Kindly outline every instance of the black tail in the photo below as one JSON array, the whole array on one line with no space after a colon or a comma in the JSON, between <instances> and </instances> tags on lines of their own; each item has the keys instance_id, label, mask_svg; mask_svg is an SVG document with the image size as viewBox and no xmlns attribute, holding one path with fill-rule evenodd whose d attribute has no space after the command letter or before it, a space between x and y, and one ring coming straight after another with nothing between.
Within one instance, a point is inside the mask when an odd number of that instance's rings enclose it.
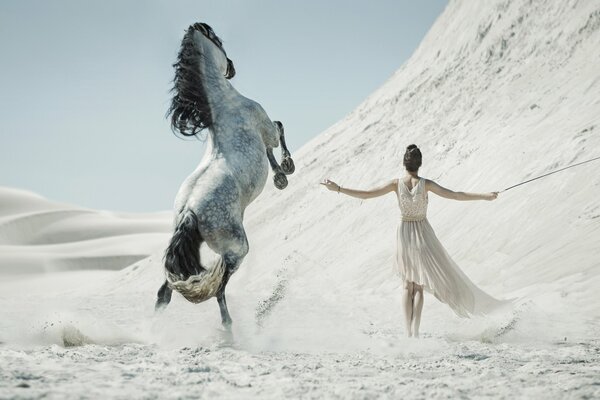
<instances>
[{"instance_id":1,"label":"black tail","mask_svg":"<svg viewBox=\"0 0 600 400\"><path fill-rule=\"evenodd\" d=\"M184 215L176 226L173 236L165 253L165 267L167 271L174 275L179 276L181 280L185 280L192 275L197 275L205 271L200 262L200 256L199 249L203 239L199 230L198 218L192 211L184 211Z\"/></svg>"}]
</instances>

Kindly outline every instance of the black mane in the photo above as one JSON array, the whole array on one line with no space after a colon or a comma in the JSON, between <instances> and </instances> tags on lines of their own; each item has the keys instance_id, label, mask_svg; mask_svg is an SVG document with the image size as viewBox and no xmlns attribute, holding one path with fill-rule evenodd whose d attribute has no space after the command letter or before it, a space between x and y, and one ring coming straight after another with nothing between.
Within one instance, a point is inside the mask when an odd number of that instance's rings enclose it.
<instances>
[{"instance_id":1,"label":"black mane","mask_svg":"<svg viewBox=\"0 0 600 400\"><path fill-rule=\"evenodd\" d=\"M172 91L174 94L167 116L171 115L171 127L174 132L178 132L184 136L195 136L204 129L209 127L213 124L211 111L209 106L199 63L202 55L194 43L193 36L195 31L200 31L216 45L222 49L222 43L209 25L202 23L196 23L188 28L182 40L176 63L174 64L175 74ZM230 79L235 73L231 60L227 59L228 63L226 78Z\"/></svg>"}]
</instances>

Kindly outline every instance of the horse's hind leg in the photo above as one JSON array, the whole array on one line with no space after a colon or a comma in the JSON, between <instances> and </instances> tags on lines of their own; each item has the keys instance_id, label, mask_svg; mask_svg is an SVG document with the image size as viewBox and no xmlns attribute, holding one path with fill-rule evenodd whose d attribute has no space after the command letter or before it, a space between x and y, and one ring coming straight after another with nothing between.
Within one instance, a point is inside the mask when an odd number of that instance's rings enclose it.
<instances>
[{"instance_id":1,"label":"horse's hind leg","mask_svg":"<svg viewBox=\"0 0 600 400\"><path fill-rule=\"evenodd\" d=\"M230 277L240 264L243 258L244 257L234 257L230 255L224 257L225 269L224 275L220 286L216 295L220 310L223 325L226 329L231 330L232 320L228 310L225 294L225 290Z\"/></svg>"},{"instance_id":2,"label":"horse's hind leg","mask_svg":"<svg viewBox=\"0 0 600 400\"><path fill-rule=\"evenodd\" d=\"M222 257L222 261L224 264L224 275L216 295L220 310L223 325L227 330L231 330L232 320L228 310L225 292L226 287L231 276L237 269L248 252L249 248L245 232L243 227L241 224L231 230L229 241L231 247L229 249Z\"/></svg>"},{"instance_id":3,"label":"horse's hind leg","mask_svg":"<svg viewBox=\"0 0 600 400\"><path fill-rule=\"evenodd\" d=\"M168 284L166 280L160 288L157 294L157 300L155 306L155 311L160 311L163 309L170 303L172 294L172 289L168 287Z\"/></svg>"},{"instance_id":4,"label":"horse's hind leg","mask_svg":"<svg viewBox=\"0 0 600 400\"><path fill-rule=\"evenodd\" d=\"M219 306L223 325L226 329L231 330L232 320L228 310L227 305L225 294L225 288L231 274L226 265L226 268L221 285L217 294L217 299Z\"/></svg>"},{"instance_id":5,"label":"horse's hind leg","mask_svg":"<svg viewBox=\"0 0 600 400\"><path fill-rule=\"evenodd\" d=\"M219 232L213 236L208 235L207 245L222 257L219 261L225 271L215 295L219 305L223 325L227 330L231 330L232 320L228 310L225 294L226 287L232 274L236 271L249 250L249 246L245 231L242 223L243 215L242 210L232 211L233 205L229 209L225 208L223 215L228 215L229 218L216 220L209 231L213 232Z\"/></svg>"}]
</instances>

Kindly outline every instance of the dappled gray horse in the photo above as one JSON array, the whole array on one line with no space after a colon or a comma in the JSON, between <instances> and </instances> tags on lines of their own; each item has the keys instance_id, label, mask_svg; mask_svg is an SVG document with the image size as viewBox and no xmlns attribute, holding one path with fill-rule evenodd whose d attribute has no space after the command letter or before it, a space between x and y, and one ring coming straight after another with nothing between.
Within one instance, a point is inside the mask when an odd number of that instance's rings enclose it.
<instances>
[{"instance_id":1,"label":"dappled gray horse","mask_svg":"<svg viewBox=\"0 0 600 400\"><path fill-rule=\"evenodd\" d=\"M158 292L156 309L161 309L170 302L172 290L178 291L189 301L198 303L216 296L220 308L223 325L228 328L232 321L226 305L225 288L232 273L236 271L249 249L243 222L244 210L262 191L268 176L268 163L274 172L274 185L281 190L287 186L286 174L294 173L294 164L285 143L283 127L280 122L270 120L260 104L241 95L228 81L236 74L233 64L227 57L221 41L207 24L197 23L188 28L183 38L175 67L174 94L169 112L173 130L185 136L195 136L207 127L209 132L206 152L199 166L184 182L178 192L175 203L174 233L165 254L166 280ZM208 267L201 264L199 248L203 242L220 256L216 264ZM282 143L282 158L281 167L276 161L272 149Z\"/></svg>"}]
</instances>

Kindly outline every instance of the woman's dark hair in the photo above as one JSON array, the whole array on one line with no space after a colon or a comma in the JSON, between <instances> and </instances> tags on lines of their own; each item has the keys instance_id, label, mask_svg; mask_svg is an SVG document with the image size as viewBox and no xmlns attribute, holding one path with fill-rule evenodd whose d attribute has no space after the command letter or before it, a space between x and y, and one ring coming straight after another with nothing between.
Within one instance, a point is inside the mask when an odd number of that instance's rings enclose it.
<instances>
[{"instance_id":1,"label":"woman's dark hair","mask_svg":"<svg viewBox=\"0 0 600 400\"><path fill-rule=\"evenodd\" d=\"M417 172L419 168L422 164L422 155L420 149L414 144L412 144L407 147L403 160L403 164L408 172Z\"/></svg>"}]
</instances>

